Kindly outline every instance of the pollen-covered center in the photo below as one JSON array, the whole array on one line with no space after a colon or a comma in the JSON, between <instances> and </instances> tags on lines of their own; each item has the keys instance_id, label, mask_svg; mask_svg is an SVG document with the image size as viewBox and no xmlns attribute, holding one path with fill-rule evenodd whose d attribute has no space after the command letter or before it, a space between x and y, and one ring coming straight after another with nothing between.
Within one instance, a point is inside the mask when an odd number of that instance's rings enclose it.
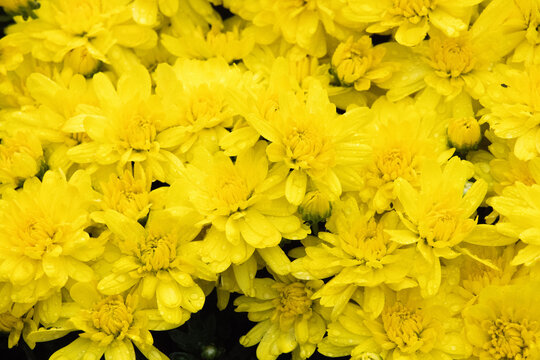
<instances>
[{"instance_id":1,"label":"pollen-covered center","mask_svg":"<svg viewBox=\"0 0 540 360\"><path fill-rule=\"evenodd\" d=\"M94 327L98 330L108 335L112 335L116 338L120 340L125 336L133 321L133 310L125 304L123 297L120 295L113 295L102 300L93 307L91 315L91 320Z\"/></svg>"},{"instance_id":2,"label":"pollen-covered center","mask_svg":"<svg viewBox=\"0 0 540 360\"><path fill-rule=\"evenodd\" d=\"M366 72L372 67L380 63L384 52L374 51L371 40L369 36L364 36L356 41L351 37L345 42L338 45L332 57L332 64L333 70L340 82L346 85L350 85L365 75Z\"/></svg>"},{"instance_id":3,"label":"pollen-covered center","mask_svg":"<svg viewBox=\"0 0 540 360\"><path fill-rule=\"evenodd\" d=\"M396 302L393 306L385 309L381 315L385 332L389 340L393 342L402 352L415 352L421 345L421 334L424 329L422 324L423 318L420 311L411 309L405 306L401 302Z\"/></svg>"},{"instance_id":4,"label":"pollen-covered center","mask_svg":"<svg viewBox=\"0 0 540 360\"><path fill-rule=\"evenodd\" d=\"M140 244L140 260L143 265L139 268L139 272L148 271L148 272L161 270L164 269L168 269L176 257L176 252L177 242L175 237L169 234L165 235L149 234L144 243Z\"/></svg>"},{"instance_id":5,"label":"pollen-covered center","mask_svg":"<svg viewBox=\"0 0 540 360\"><path fill-rule=\"evenodd\" d=\"M413 155L411 151L405 148L393 148L378 153L375 157L375 163L380 173L380 175L384 181L392 181L400 177L411 181L412 175Z\"/></svg>"},{"instance_id":6,"label":"pollen-covered center","mask_svg":"<svg viewBox=\"0 0 540 360\"><path fill-rule=\"evenodd\" d=\"M534 337L530 330L531 327L537 328L536 322L531 323L526 319L520 323L511 321L506 319L498 319L483 325L487 327L488 336L489 340L485 343L483 347L492 357L492 359L502 360L511 359L523 359L521 360L532 359L529 355L529 341Z\"/></svg>"},{"instance_id":7,"label":"pollen-covered center","mask_svg":"<svg viewBox=\"0 0 540 360\"><path fill-rule=\"evenodd\" d=\"M297 169L324 168L329 166L333 159L332 153L330 149L330 144L326 136L313 128L307 127L293 127L286 135L284 139L285 150L287 158L290 159L290 164L292 168Z\"/></svg>"},{"instance_id":8,"label":"pollen-covered center","mask_svg":"<svg viewBox=\"0 0 540 360\"><path fill-rule=\"evenodd\" d=\"M420 22L423 18L427 16L430 10L434 9L433 0L393 0L393 7L389 12L393 15L399 15L405 18L410 22L414 24Z\"/></svg>"},{"instance_id":9,"label":"pollen-covered center","mask_svg":"<svg viewBox=\"0 0 540 360\"><path fill-rule=\"evenodd\" d=\"M280 318L285 317L289 318L310 312L312 301L310 298L312 294L310 290L306 288L304 284L299 282L296 282L288 285L279 283L273 286L278 290L279 296L274 299L274 304L277 310L276 315L280 317Z\"/></svg>"},{"instance_id":10,"label":"pollen-covered center","mask_svg":"<svg viewBox=\"0 0 540 360\"><path fill-rule=\"evenodd\" d=\"M123 131L123 138L131 148L137 151L146 151L151 149L157 134L156 128L154 122L150 118L137 114L128 122L126 127Z\"/></svg>"},{"instance_id":11,"label":"pollen-covered center","mask_svg":"<svg viewBox=\"0 0 540 360\"><path fill-rule=\"evenodd\" d=\"M461 37L459 38L432 38L430 41L430 47L431 53L428 62L436 71L437 74L442 77L458 77L473 70L476 61L471 47L466 37Z\"/></svg>"}]
</instances>

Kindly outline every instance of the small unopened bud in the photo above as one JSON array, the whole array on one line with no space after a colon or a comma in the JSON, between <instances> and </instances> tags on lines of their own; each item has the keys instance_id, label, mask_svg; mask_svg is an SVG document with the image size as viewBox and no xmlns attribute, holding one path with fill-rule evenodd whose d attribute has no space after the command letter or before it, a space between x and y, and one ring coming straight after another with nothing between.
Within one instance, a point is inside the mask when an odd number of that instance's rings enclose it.
<instances>
[{"instance_id":1,"label":"small unopened bud","mask_svg":"<svg viewBox=\"0 0 540 360\"><path fill-rule=\"evenodd\" d=\"M64 66L69 67L76 73L78 73L84 76L88 76L93 74L99 69L100 61L94 58L88 51L85 47L79 47L74 49L67 53L64 59Z\"/></svg>"},{"instance_id":2,"label":"small unopened bud","mask_svg":"<svg viewBox=\"0 0 540 360\"><path fill-rule=\"evenodd\" d=\"M0 0L0 6L4 8L4 11L8 14L12 16L18 15L22 15L25 20L29 17L36 18L36 14L32 10L38 9L41 5L35 0Z\"/></svg>"},{"instance_id":3,"label":"small unopened bud","mask_svg":"<svg viewBox=\"0 0 540 360\"><path fill-rule=\"evenodd\" d=\"M298 209L299 212L304 220L309 221L313 223L317 223L329 217L331 213L332 208L329 196L319 191L311 191L305 195L303 200Z\"/></svg>"},{"instance_id":4,"label":"small unopened bud","mask_svg":"<svg viewBox=\"0 0 540 360\"><path fill-rule=\"evenodd\" d=\"M454 118L450 120L447 133L449 142L451 146L455 147L457 151L464 152L468 151L472 149L476 149L482 138L480 126L477 120L473 117L465 117L461 118Z\"/></svg>"}]
</instances>

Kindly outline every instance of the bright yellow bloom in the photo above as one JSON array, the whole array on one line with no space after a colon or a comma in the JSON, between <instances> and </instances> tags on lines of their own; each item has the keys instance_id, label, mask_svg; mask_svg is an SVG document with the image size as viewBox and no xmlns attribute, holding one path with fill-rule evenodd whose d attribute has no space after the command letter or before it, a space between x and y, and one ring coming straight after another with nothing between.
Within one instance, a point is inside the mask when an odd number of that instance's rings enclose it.
<instances>
[{"instance_id":1,"label":"bright yellow bloom","mask_svg":"<svg viewBox=\"0 0 540 360\"><path fill-rule=\"evenodd\" d=\"M348 1L351 12L348 17L372 23L367 29L368 32L377 33L384 33L391 29L397 29L394 35L397 42L402 45L411 46L418 45L425 37L432 26L438 29L448 36L455 37L467 29L470 17L475 7L481 0L404 0L365 0L361 2Z\"/></svg>"},{"instance_id":2,"label":"bright yellow bloom","mask_svg":"<svg viewBox=\"0 0 540 360\"><path fill-rule=\"evenodd\" d=\"M487 183L481 179L477 181L469 188L465 188L466 182L473 174L472 164L454 157L446 165L443 170L435 163L425 163L422 172L420 181L421 187L420 191L414 189L408 181L402 178L397 180L397 195L404 210L398 210L404 224L409 230L386 230L391 236L392 240L402 244L417 244L417 249L425 259L427 268L419 270L417 277L424 295L432 295L437 292L441 281L441 268L439 257L448 258L453 258L459 255L459 243L464 242L482 242L486 245L495 244L496 239L491 237L493 231L489 232L490 227L486 225L477 227L476 221L470 218L482 202L487 191Z\"/></svg>"},{"instance_id":3,"label":"bright yellow bloom","mask_svg":"<svg viewBox=\"0 0 540 360\"><path fill-rule=\"evenodd\" d=\"M394 213L387 213L379 219L374 217L374 211L361 208L353 198L349 198L344 201L335 203L332 216L327 220L326 227L330 232L321 232L317 235L324 241L320 245L305 245L306 256L293 262L293 273L299 277L306 271L317 279L333 278L315 293L313 298L320 298L323 306L332 307L332 318L335 319L340 313L358 288L369 287L364 293L364 297L381 295L380 284L386 284L394 288L416 286L415 281L406 277L414 260L414 248L400 249L400 245L390 240L390 236L385 233L385 229L395 229L399 223L399 217Z\"/></svg>"},{"instance_id":4,"label":"bright yellow bloom","mask_svg":"<svg viewBox=\"0 0 540 360\"><path fill-rule=\"evenodd\" d=\"M91 106L84 107L85 111L76 117L71 119L70 126L85 132L91 138L87 141L69 149L67 153L68 158L77 163L95 163L103 165L116 164L120 172L128 162L140 162L147 171L151 171L153 177L158 180L163 181L174 176L182 166L179 159L160 144L159 137L160 133L171 125L164 120L166 111L157 95L151 93L152 89L151 80L147 70L141 66L133 69L121 76L117 83L116 88L104 73L97 73L92 80L93 88L99 101L99 107Z\"/></svg>"},{"instance_id":5,"label":"bright yellow bloom","mask_svg":"<svg viewBox=\"0 0 540 360\"><path fill-rule=\"evenodd\" d=\"M499 232L515 239L519 239L528 245L520 251L512 261L511 265L517 265L521 264L530 265L534 264L540 257L540 228L537 220L540 215L539 211L540 191L540 185L534 184L528 187L522 183L518 182L515 185L506 187L502 192L501 196L496 196L488 199L487 203L503 216L495 226Z\"/></svg>"},{"instance_id":6,"label":"bright yellow bloom","mask_svg":"<svg viewBox=\"0 0 540 360\"><path fill-rule=\"evenodd\" d=\"M29 334L29 338L36 341L46 341L57 338L59 333L63 335L73 331L81 331L79 337L68 345L58 350L49 359L56 360L68 359L72 360L99 359L103 356L117 360L135 360L135 351L133 345L149 360L168 360L167 356L162 353L152 345L153 341L152 336L149 330L158 330L169 329L162 321L157 310L145 307L137 295L129 294L125 296L121 295L104 296L98 293L94 283L77 283L70 287L69 293L72 300L64 304L63 319L49 329L41 328Z\"/></svg>"},{"instance_id":7,"label":"bright yellow bloom","mask_svg":"<svg viewBox=\"0 0 540 360\"><path fill-rule=\"evenodd\" d=\"M328 193L332 198L339 196L344 188L351 190L358 187L358 167L365 159L367 147L362 140L361 129L370 119L368 108L354 108L341 115L337 115L335 106L328 99L327 93L317 81L311 81L306 94L292 91L290 87L279 89L279 84L287 84L291 79L280 79L280 74L271 79L268 92L257 99L250 98L239 100L243 104L237 104L250 125L271 143L266 150L269 160L280 166L292 170L286 177L285 195L288 201L298 206L303 200L309 180L313 182L316 188ZM286 64L280 60L272 71L287 73L283 68Z\"/></svg>"},{"instance_id":8,"label":"bright yellow bloom","mask_svg":"<svg viewBox=\"0 0 540 360\"><path fill-rule=\"evenodd\" d=\"M506 359L535 359L540 358L540 313L537 304L539 284L535 282L530 282L522 285L492 286L487 288L480 293L477 304L465 309L463 315L465 322L465 329L468 339L473 346L473 354L481 359L491 360Z\"/></svg>"},{"instance_id":9,"label":"bright yellow bloom","mask_svg":"<svg viewBox=\"0 0 540 360\"><path fill-rule=\"evenodd\" d=\"M336 322L329 324L328 329L328 335L318 347L319 352L328 356L338 356L351 355L352 360L379 359L399 359L408 360L427 359L431 360L442 359L464 359L471 355L471 347L467 342L463 333L462 321L456 316L455 310L451 309L450 302L440 298L422 299L416 289L400 291L390 296L380 316L374 319L367 318L361 308L356 305L350 304Z\"/></svg>"},{"instance_id":10,"label":"bright yellow bloom","mask_svg":"<svg viewBox=\"0 0 540 360\"><path fill-rule=\"evenodd\" d=\"M310 222L314 224L327 219L330 215L332 211L332 204L331 200L328 195L322 192L317 190L306 193L302 202L299 206L298 209L299 214L301 214L303 219Z\"/></svg>"},{"instance_id":11,"label":"bright yellow bloom","mask_svg":"<svg viewBox=\"0 0 540 360\"><path fill-rule=\"evenodd\" d=\"M69 278L81 281L89 281L93 275L93 271L86 263L97 258L103 251L103 239L92 238L85 230L90 224L89 211L89 198L91 190L84 187L84 183L79 182L81 173L75 174L68 183L61 173L47 171L41 183L37 178L27 179L21 191L5 193L0 203L0 248L1 262L0 266L2 280L11 283L10 297L13 302L22 303L30 307L37 301L45 298L65 285Z\"/></svg>"},{"instance_id":12,"label":"bright yellow bloom","mask_svg":"<svg viewBox=\"0 0 540 360\"><path fill-rule=\"evenodd\" d=\"M464 117L462 118L454 118L450 120L447 133L450 145L454 147L461 152L465 152L472 149L476 149L482 138L480 126L475 117Z\"/></svg>"},{"instance_id":13,"label":"bright yellow bloom","mask_svg":"<svg viewBox=\"0 0 540 360\"><path fill-rule=\"evenodd\" d=\"M385 54L385 48L381 47L373 47L370 36L365 35L355 41L352 36L347 39L347 41L340 43L334 52L331 63L332 67L331 71L343 86L354 86L355 90L360 91L368 90L371 85L371 81L375 83L387 80L391 75L395 65L382 61Z\"/></svg>"},{"instance_id":14,"label":"bright yellow bloom","mask_svg":"<svg viewBox=\"0 0 540 360\"><path fill-rule=\"evenodd\" d=\"M506 139L516 139L513 150L517 158L521 160L530 160L540 154L535 140L540 130L540 96L536 86L540 80L540 66L532 65L528 68L522 69L505 65L500 65L494 70L492 83L486 97L481 99L482 103L487 109L487 114L482 117L482 121L487 121L496 136Z\"/></svg>"},{"instance_id":15,"label":"bright yellow bloom","mask_svg":"<svg viewBox=\"0 0 540 360\"><path fill-rule=\"evenodd\" d=\"M398 178L406 179L415 188L419 187L419 176L422 163L429 159L442 163L448 159L453 153L453 149L447 149L446 141L443 137L442 128L436 123L441 121L431 115L421 114L425 110L408 99L396 103L392 103L382 96L373 104L372 109L376 119L368 133L368 142L371 147L371 155L363 173L364 187L360 192L360 196L363 201L369 203L372 208L380 213L390 209L391 203L396 199L395 183ZM394 130L400 128L399 132Z\"/></svg>"},{"instance_id":16,"label":"bright yellow bloom","mask_svg":"<svg viewBox=\"0 0 540 360\"><path fill-rule=\"evenodd\" d=\"M185 177L172 185L168 197L173 202L195 208L202 218L200 224L212 225L204 240L203 261L216 263L217 271L224 271L231 263L240 264L247 261L255 248L273 270L283 274L288 273L288 260L282 250L277 246L283 237L290 239L303 239L309 231L296 214L296 207L289 204L283 196L283 187L278 185L287 169L276 167L269 170L265 152L265 143L261 141L253 148L240 153L233 164L229 157L218 151L213 155L203 152L189 164L184 172Z\"/></svg>"},{"instance_id":17,"label":"bright yellow bloom","mask_svg":"<svg viewBox=\"0 0 540 360\"><path fill-rule=\"evenodd\" d=\"M312 294L322 285L322 281L313 281L303 282L290 277L282 277L275 281L269 278L261 279L255 279L255 293L253 297L242 296L236 299L235 303L237 312L248 312L249 319L259 323L240 339L240 343L247 347L259 344L257 348L257 358L261 360L273 360L283 353L293 352L292 359L308 359L316 349L316 344L321 341L326 331L326 322L320 313L321 308L316 301L311 300Z\"/></svg>"},{"instance_id":18,"label":"bright yellow bloom","mask_svg":"<svg viewBox=\"0 0 540 360\"><path fill-rule=\"evenodd\" d=\"M0 146L0 193L9 188L12 189L21 186L25 180L38 174L44 165L43 152L41 144L35 134L23 132L18 132L12 137L4 137Z\"/></svg>"},{"instance_id":19,"label":"bright yellow bloom","mask_svg":"<svg viewBox=\"0 0 540 360\"><path fill-rule=\"evenodd\" d=\"M107 275L99 282L97 287L100 292L107 295L119 294L134 287L144 299L156 299L159 312L164 320L172 324L180 325L188 319L190 314L201 309L204 303L205 295L194 279L200 278L210 281L215 280L215 276L198 257L199 248L197 243L191 242L199 232L201 228L194 226L199 217L189 212L182 216L175 216L165 210L156 210L151 212L145 227L134 220L111 210L93 214L103 223L118 237L115 243L120 250L120 256L112 265L111 273Z\"/></svg>"},{"instance_id":20,"label":"bright yellow bloom","mask_svg":"<svg viewBox=\"0 0 540 360\"><path fill-rule=\"evenodd\" d=\"M61 62L70 51L81 48L85 49L88 55L95 59L106 63L109 62L109 53L115 44L125 48L150 48L156 45L157 34L150 28L135 24L131 19L130 13L129 0L50 0L41 2L41 7L35 11L37 18L26 21L16 18L17 23L7 29L8 34L21 33L26 36L31 45L32 56L43 61Z\"/></svg>"}]
</instances>

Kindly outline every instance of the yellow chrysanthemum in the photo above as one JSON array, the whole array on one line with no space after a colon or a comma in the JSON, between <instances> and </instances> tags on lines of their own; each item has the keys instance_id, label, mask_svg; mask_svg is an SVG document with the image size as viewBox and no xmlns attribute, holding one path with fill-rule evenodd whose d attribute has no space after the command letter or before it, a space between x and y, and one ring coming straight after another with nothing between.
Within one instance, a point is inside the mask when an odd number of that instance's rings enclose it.
<instances>
[{"instance_id":1,"label":"yellow chrysanthemum","mask_svg":"<svg viewBox=\"0 0 540 360\"><path fill-rule=\"evenodd\" d=\"M363 201L369 203L372 208L380 213L391 209L391 203L396 199L395 182L399 177L405 179L414 187L418 187L420 170L423 162L429 159L442 163L452 155L453 149L447 149L446 141L443 137L442 127L437 124L440 120L431 115L421 114L425 109L408 99L396 103L392 103L382 96L372 105L372 110L375 115L375 119L368 133L369 143L371 147L371 155L363 173L364 187L360 192L360 196ZM399 127L400 133L394 130Z\"/></svg>"},{"instance_id":2,"label":"yellow chrysanthemum","mask_svg":"<svg viewBox=\"0 0 540 360\"><path fill-rule=\"evenodd\" d=\"M340 83L345 86L354 86L354 90L361 91L368 90L371 85L371 81L375 83L387 80L391 75L395 65L384 61L385 49L382 47L373 47L371 38L365 35L356 40L351 36L346 41L339 44L333 53L331 63L332 66L331 71Z\"/></svg>"},{"instance_id":3,"label":"yellow chrysanthemum","mask_svg":"<svg viewBox=\"0 0 540 360\"><path fill-rule=\"evenodd\" d=\"M540 314L536 305L538 297L538 283L531 282L523 285L493 286L486 288L480 293L477 304L465 309L463 315L465 322L465 329L468 339L473 346L473 354L481 359L491 360L508 359L533 359L540 358Z\"/></svg>"},{"instance_id":4,"label":"yellow chrysanthemum","mask_svg":"<svg viewBox=\"0 0 540 360\"><path fill-rule=\"evenodd\" d=\"M202 218L200 224L212 225L204 240L203 260L215 264L217 271L224 271L231 263L240 264L249 259L255 249L275 272L285 274L289 272L289 261L282 250L277 246L283 237L290 239L303 239L309 231L295 213L296 208L288 203L283 196L283 187L279 183L286 169L275 167L269 170L265 153L266 145L261 141L253 148L239 154L234 163L225 155L219 152L211 156L203 151L184 171L185 178L172 185L169 196L171 201L195 208Z\"/></svg>"},{"instance_id":5,"label":"yellow chrysanthemum","mask_svg":"<svg viewBox=\"0 0 540 360\"><path fill-rule=\"evenodd\" d=\"M171 125L166 122L165 115L166 111L157 95L152 94L151 80L147 70L141 66L126 73L120 77L115 88L110 79L103 73L95 74L92 80L93 88L99 101L99 107L91 106L84 107L85 111L70 120L70 128L86 133L90 139L68 150L67 154L68 158L77 163L96 163L101 165L116 164L120 172L128 162L140 162L146 171L150 171L155 179L163 181L175 176L182 165L179 159L173 154L166 150L166 144L160 144L159 134Z\"/></svg>"},{"instance_id":6,"label":"yellow chrysanthemum","mask_svg":"<svg viewBox=\"0 0 540 360\"><path fill-rule=\"evenodd\" d=\"M72 360L95 359L100 359L103 355L107 358L122 360L135 360L135 351L133 345L148 359L155 360L168 360L167 356L154 347L152 336L149 330L157 330L170 329L164 323L156 309L147 308L140 300L137 295L129 294L125 296L121 295L102 296L96 289L94 283L76 283L69 289L70 301L64 304L62 313L63 319L49 328L41 328L29 333L29 338L39 342L54 339L73 331L81 331L78 338L66 346L58 350L50 356L50 360L57 360L68 359Z\"/></svg>"},{"instance_id":7,"label":"yellow chrysanthemum","mask_svg":"<svg viewBox=\"0 0 540 360\"><path fill-rule=\"evenodd\" d=\"M399 223L399 217L394 213L387 213L379 219L373 216L374 211L360 208L354 198L349 198L341 203L336 203L332 215L326 223L326 228L331 232L321 232L317 235L325 242L317 245L305 245L306 256L293 262L293 274L301 278L306 271L311 275L319 279L331 278L312 298L321 298L321 305L332 308L332 319L336 318L344 308L357 289L365 288L364 297L380 298L382 293L379 287L384 284L397 288L416 286L415 280L405 278L414 261L414 248L399 249L400 245L390 240L390 236L383 230L396 228ZM379 311L376 309L367 309L366 311Z\"/></svg>"},{"instance_id":8,"label":"yellow chrysanthemum","mask_svg":"<svg viewBox=\"0 0 540 360\"><path fill-rule=\"evenodd\" d=\"M505 65L498 65L493 74L493 80L486 97L481 100L488 112L481 119L488 122L494 134L499 137L506 139L516 139L513 150L517 158L521 160L529 160L540 155L536 142L536 138L540 130L540 97L536 86L540 80L540 67L535 65L522 69Z\"/></svg>"},{"instance_id":9,"label":"yellow chrysanthemum","mask_svg":"<svg viewBox=\"0 0 540 360\"><path fill-rule=\"evenodd\" d=\"M271 88L279 84L287 84L291 79L278 80L280 76L276 74L276 79L272 79L267 93L256 99L242 99L243 104L237 104L250 125L254 128L270 143L266 151L270 161L291 171L286 177L285 194L288 201L295 205L299 205L303 201L309 178L317 188L328 193L333 198L339 196L344 188L351 190L359 187L358 167L365 159L367 147L363 142L361 129L371 118L367 108L354 108L342 115L337 115L335 106L328 99L327 93L317 81L311 82L305 96L300 92L293 92L290 86L281 91ZM274 71L279 73L287 63L277 61Z\"/></svg>"},{"instance_id":10,"label":"yellow chrysanthemum","mask_svg":"<svg viewBox=\"0 0 540 360\"><path fill-rule=\"evenodd\" d=\"M31 53L35 58L45 61L61 62L70 51L82 48L84 52L96 60L109 63L108 54L115 44L127 48L149 48L155 46L157 39L156 33L150 28L135 24L131 19L129 0L110 0L106 1L98 0L50 0L41 2L41 7L35 11L37 18L26 21L16 18L17 23L7 29L8 34L23 33L31 44Z\"/></svg>"},{"instance_id":11,"label":"yellow chrysanthemum","mask_svg":"<svg viewBox=\"0 0 540 360\"><path fill-rule=\"evenodd\" d=\"M455 310L451 309L450 301L443 302L441 298L422 299L416 289L400 291L392 295L380 315L374 319L367 318L360 307L350 304L336 321L328 325L328 335L318 347L319 352L328 356L340 356L351 355L352 360L379 359L401 359L405 360L428 359L464 359L471 355L471 347L467 342L463 333L462 321L456 316Z\"/></svg>"},{"instance_id":12,"label":"yellow chrysanthemum","mask_svg":"<svg viewBox=\"0 0 540 360\"><path fill-rule=\"evenodd\" d=\"M349 2L350 13L348 14L349 18L372 23L367 29L368 32L377 33L383 33L396 28L395 39L400 44L408 46L418 45L425 37L427 33L432 26L438 29L450 37L455 37L467 29L470 17L475 9L475 5L483 0L461 0L457 1L451 0L366 0L362 2Z\"/></svg>"},{"instance_id":13,"label":"yellow chrysanthemum","mask_svg":"<svg viewBox=\"0 0 540 360\"><path fill-rule=\"evenodd\" d=\"M242 296L236 299L235 303L237 312L248 312L249 319L259 323L240 339L240 343L247 347L259 344L257 348L257 358L261 360L275 360L280 354L292 352L292 359L308 359L316 349L316 344L321 341L326 331L326 322L320 313L322 307L315 301L311 300L312 294L322 285L322 281L313 281L303 282L291 277L284 277L275 280L267 278L263 279L255 279L254 285L255 293L253 297Z\"/></svg>"},{"instance_id":14,"label":"yellow chrysanthemum","mask_svg":"<svg viewBox=\"0 0 540 360\"><path fill-rule=\"evenodd\" d=\"M448 258L454 258L459 255L460 248L459 244L464 241L486 245L498 245L498 240L493 235L492 228L486 225L478 226L475 220L469 218L482 202L487 191L487 185L483 179L476 181L469 189L465 188L466 182L473 174L472 164L454 157L446 164L443 171L437 164L427 161L423 167L420 181L421 187L420 191L414 189L408 181L402 178L397 180L397 195L404 210L399 210L403 222L408 230L386 230L391 236L392 240L402 244L417 244L417 249L425 258L427 268L419 270L417 277L424 295L432 295L437 292L441 281L441 268L439 257Z\"/></svg>"},{"instance_id":15,"label":"yellow chrysanthemum","mask_svg":"<svg viewBox=\"0 0 540 360\"><path fill-rule=\"evenodd\" d=\"M204 303L205 296L201 288L194 280L200 278L210 281L215 280L215 276L198 257L199 249L198 244L190 242L199 234L200 228L194 226L198 218L195 214L188 212L182 216L175 216L165 210L156 210L151 212L145 227L134 220L111 210L93 214L118 237L115 243L120 251L119 258L114 261L110 274L106 275L98 284L97 289L105 295L119 294L135 286L144 300L156 299L159 312L164 320L172 324L180 325L188 319L190 314L201 309Z\"/></svg>"},{"instance_id":16,"label":"yellow chrysanthemum","mask_svg":"<svg viewBox=\"0 0 540 360\"><path fill-rule=\"evenodd\" d=\"M531 265L540 259L540 230L537 219L539 215L540 185L534 184L528 187L522 183L518 182L515 185L507 187L503 190L501 196L496 196L488 199L488 203L493 209L503 216L495 226L500 233L515 239L519 239L528 246L519 251L512 261L511 265L518 265L520 264Z\"/></svg>"},{"instance_id":17,"label":"yellow chrysanthemum","mask_svg":"<svg viewBox=\"0 0 540 360\"><path fill-rule=\"evenodd\" d=\"M38 174L44 165L43 152L41 143L34 133L18 132L12 137L7 136L3 138L0 147L0 193L9 188L12 189L21 186L25 180Z\"/></svg>"},{"instance_id":18,"label":"yellow chrysanthemum","mask_svg":"<svg viewBox=\"0 0 540 360\"><path fill-rule=\"evenodd\" d=\"M21 191L6 192L1 200L0 211L0 232L1 276L3 281L8 281L11 285L10 297L13 302L23 304L29 308L37 301L43 299L66 284L69 277L82 282L92 279L93 271L85 262L96 259L103 251L103 240L90 237L85 230L90 224L89 211L89 198L90 190L76 184L80 174L75 174L69 182L58 172L47 171L41 182L34 177L26 181Z\"/></svg>"}]
</instances>

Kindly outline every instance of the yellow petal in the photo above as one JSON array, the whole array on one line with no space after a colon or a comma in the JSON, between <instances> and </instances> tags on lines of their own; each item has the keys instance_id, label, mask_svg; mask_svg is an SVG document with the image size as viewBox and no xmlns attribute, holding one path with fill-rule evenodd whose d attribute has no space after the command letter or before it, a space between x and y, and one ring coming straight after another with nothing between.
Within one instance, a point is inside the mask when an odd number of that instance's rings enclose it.
<instances>
[{"instance_id":1,"label":"yellow petal","mask_svg":"<svg viewBox=\"0 0 540 360\"><path fill-rule=\"evenodd\" d=\"M300 205L304 197L306 191L307 181L307 175L304 171L298 170L293 170L287 178L286 182L285 195L288 201L292 204L297 206Z\"/></svg>"}]
</instances>

